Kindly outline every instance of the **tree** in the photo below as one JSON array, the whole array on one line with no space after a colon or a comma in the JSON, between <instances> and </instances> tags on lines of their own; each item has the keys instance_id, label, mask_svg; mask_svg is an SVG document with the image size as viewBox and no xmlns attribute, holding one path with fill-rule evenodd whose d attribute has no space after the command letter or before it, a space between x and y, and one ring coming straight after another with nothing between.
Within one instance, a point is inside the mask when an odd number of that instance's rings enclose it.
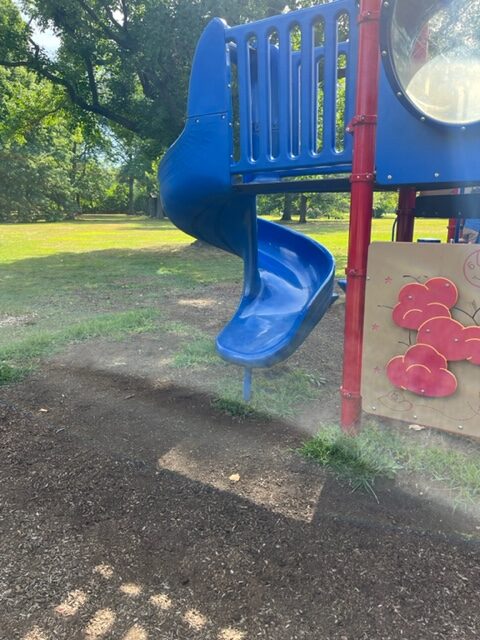
<instances>
[{"instance_id":1,"label":"tree","mask_svg":"<svg viewBox=\"0 0 480 640\"><path fill-rule=\"evenodd\" d=\"M300 197L299 219L299 224L306 224L307 220L307 211L308 199L306 195L302 194Z\"/></svg>"},{"instance_id":2,"label":"tree","mask_svg":"<svg viewBox=\"0 0 480 640\"><path fill-rule=\"evenodd\" d=\"M62 92L55 86L45 81L40 81L30 72L22 68L0 69L0 220L20 220L55 219L73 215L96 200L100 201L109 185L109 181L105 179L105 155L109 141L95 124L85 119L82 114L72 112Z\"/></svg>"},{"instance_id":3,"label":"tree","mask_svg":"<svg viewBox=\"0 0 480 640\"><path fill-rule=\"evenodd\" d=\"M284 203L282 216L281 221L285 222L289 222L292 220L293 206L294 194L290 193L286 193L284 197Z\"/></svg>"},{"instance_id":4,"label":"tree","mask_svg":"<svg viewBox=\"0 0 480 640\"><path fill-rule=\"evenodd\" d=\"M53 60L35 43L32 28L23 21L12 0L0 0L0 65L7 67L24 67L64 89L72 103L84 110L106 119L141 137L157 141L157 151L162 149L177 136L183 121L190 65L197 40L205 24L214 16L221 16L235 24L281 11L285 4L284 0L245 0L212 0L188 2L181 0L23 0L24 11L42 27L51 27L59 37L61 44L57 55Z\"/></svg>"}]
</instances>

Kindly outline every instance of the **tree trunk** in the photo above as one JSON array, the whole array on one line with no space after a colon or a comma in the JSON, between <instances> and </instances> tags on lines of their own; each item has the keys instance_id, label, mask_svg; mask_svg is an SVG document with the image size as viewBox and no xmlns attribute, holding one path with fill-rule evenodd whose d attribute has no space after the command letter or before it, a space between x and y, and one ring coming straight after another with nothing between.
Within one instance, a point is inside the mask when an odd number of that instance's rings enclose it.
<instances>
[{"instance_id":1,"label":"tree trunk","mask_svg":"<svg viewBox=\"0 0 480 640\"><path fill-rule=\"evenodd\" d=\"M166 215L164 210L162 204L160 196L156 196L156 218L162 220L166 218Z\"/></svg>"},{"instance_id":2,"label":"tree trunk","mask_svg":"<svg viewBox=\"0 0 480 640\"><path fill-rule=\"evenodd\" d=\"M300 198L299 222L301 224L306 224L307 220L306 218L307 212L307 208L308 200L306 196L302 194Z\"/></svg>"},{"instance_id":3,"label":"tree trunk","mask_svg":"<svg viewBox=\"0 0 480 640\"><path fill-rule=\"evenodd\" d=\"M128 215L134 215L135 212L134 207L134 177L129 175L128 180L128 205L127 212L128 210Z\"/></svg>"},{"instance_id":4,"label":"tree trunk","mask_svg":"<svg viewBox=\"0 0 480 640\"><path fill-rule=\"evenodd\" d=\"M281 220L282 221L289 222L292 220L293 198L293 194L287 193L284 198L284 203L283 214Z\"/></svg>"}]
</instances>

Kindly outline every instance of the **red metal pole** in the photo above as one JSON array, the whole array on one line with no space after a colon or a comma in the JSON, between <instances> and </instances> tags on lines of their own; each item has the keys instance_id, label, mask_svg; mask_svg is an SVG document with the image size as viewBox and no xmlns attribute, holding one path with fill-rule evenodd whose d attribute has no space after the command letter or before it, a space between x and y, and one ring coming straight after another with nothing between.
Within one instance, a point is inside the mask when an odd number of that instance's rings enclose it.
<instances>
[{"instance_id":1,"label":"red metal pole","mask_svg":"<svg viewBox=\"0 0 480 640\"><path fill-rule=\"evenodd\" d=\"M447 229L447 242L451 242L455 239L456 231L457 219L453 218L449 219L449 223Z\"/></svg>"},{"instance_id":2,"label":"red metal pole","mask_svg":"<svg viewBox=\"0 0 480 640\"><path fill-rule=\"evenodd\" d=\"M414 224L415 220L414 216L416 195L416 189L409 187L401 187L399 193L397 215L396 241L411 242L413 241L414 229Z\"/></svg>"},{"instance_id":3,"label":"red metal pole","mask_svg":"<svg viewBox=\"0 0 480 640\"><path fill-rule=\"evenodd\" d=\"M449 223L447 229L447 242L451 242L451 241L455 240L456 234L457 219L455 218L451 218L453 219L449 219ZM462 192L460 188L455 188L450 191L450 193L454 195L459 194Z\"/></svg>"},{"instance_id":4,"label":"red metal pole","mask_svg":"<svg viewBox=\"0 0 480 640\"><path fill-rule=\"evenodd\" d=\"M359 40L356 105L356 115L350 126L354 136L354 147L351 186L350 224L347 269L347 287L345 317L345 338L343 371L341 424L343 429L353 433L361 417L361 376L367 259L368 249L370 242L374 184L376 131L379 73L379 24L381 0L361 0L359 14Z\"/></svg>"}]
</instances>

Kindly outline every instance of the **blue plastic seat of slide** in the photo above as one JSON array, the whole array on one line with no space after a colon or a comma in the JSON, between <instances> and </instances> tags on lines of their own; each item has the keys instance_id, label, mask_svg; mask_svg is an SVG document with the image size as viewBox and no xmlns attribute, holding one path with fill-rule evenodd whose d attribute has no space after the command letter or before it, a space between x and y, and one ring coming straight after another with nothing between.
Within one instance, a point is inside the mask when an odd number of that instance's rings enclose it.
<instances>
[{"instance_id":1,"label":"blue plastic seat of slide","mask_svg":"<svg viewBox=\"0 0 480 640\"><path fill-rule=\"evenodd\" d=\"M191 76L187 119L184 131L166 154L159 168L160 191L164 208L174 224L191 235L241 257L244 263L244 287L239 306L232 319L218 336L216 344L219 354L228 361L248 368L270 366L288 357L302 342L328 309L333 298L335 264L333 256L326 248L308 237L256 216L255 196L240 194L233 187L230 167L232 130L228 123L231 118L231 102L226 55L225 24L219 20L213 20L205 30L197 48Z\"/></svg>"}]
</instances>

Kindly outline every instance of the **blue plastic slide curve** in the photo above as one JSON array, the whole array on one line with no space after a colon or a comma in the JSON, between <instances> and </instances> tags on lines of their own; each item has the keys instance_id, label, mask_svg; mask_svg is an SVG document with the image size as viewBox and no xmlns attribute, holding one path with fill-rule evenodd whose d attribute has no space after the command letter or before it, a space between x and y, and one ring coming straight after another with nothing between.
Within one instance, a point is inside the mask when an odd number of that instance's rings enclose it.
<instances>
[{"instance_id":1,"label":"blue plastic slide curve","mask_svg":"<svg viewBox=\"0 0 480 640\"><path fill-rule=\"evenodd\" d=\"M207 28L199 44L194 62L190 87L188 115L184 131L166 154L160 166L159 175L162 203L169 217L176 226L193 236L242 258L244 263L244 287L238 310L216 339L217 350L224 359L247 368L270 366L288 357L299 346L328 309L332 301L335 265L333 257L327 249L311 239L280 225L256 217L255 196L238 194L232 186L230 171L231 137L230 118L230 100L226 65L224 24L216 19Z\"/></svg>"},{"instance_id":2,"label":"blue plastic slide curve","mask_svg":"<svg viewBox=\"0 0 480 640\"><path fill-rule=\"evenodd\" d=\"M306 237L280 225L258 218L258 254L259 284L253 295L243 295L236 313L217 338L217 350L224 359L246 367L259 367L270 366L288 357L299 346L328 309L332 299L334 271L333 257L324 247Z\"/></svg>"}]
</instances>

